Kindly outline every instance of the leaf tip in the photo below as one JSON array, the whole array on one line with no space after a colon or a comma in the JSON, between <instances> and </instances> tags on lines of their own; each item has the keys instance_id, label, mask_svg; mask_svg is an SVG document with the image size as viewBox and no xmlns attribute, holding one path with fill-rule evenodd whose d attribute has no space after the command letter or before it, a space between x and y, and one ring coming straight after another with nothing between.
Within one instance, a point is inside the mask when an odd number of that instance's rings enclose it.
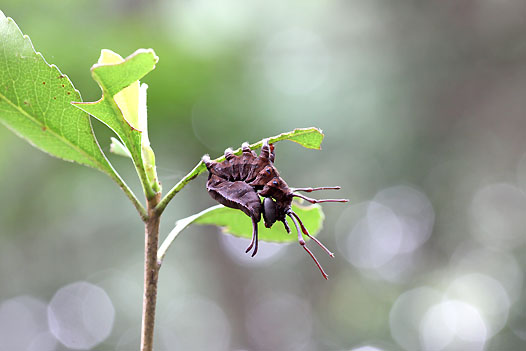
<instances>
[{"instance_id":1,"label":"leaf tip","mask_svg":"<svg viewBox=\"0 0 526 351\"><path fill-rule=\"evenodd\" d=\"M154 64L157 64L159 60L159 58L156 54L154 50L151 48L147 49L145 49L145 52L150 53L152 55L154 62Z\"/></svg>"}]
</instances>

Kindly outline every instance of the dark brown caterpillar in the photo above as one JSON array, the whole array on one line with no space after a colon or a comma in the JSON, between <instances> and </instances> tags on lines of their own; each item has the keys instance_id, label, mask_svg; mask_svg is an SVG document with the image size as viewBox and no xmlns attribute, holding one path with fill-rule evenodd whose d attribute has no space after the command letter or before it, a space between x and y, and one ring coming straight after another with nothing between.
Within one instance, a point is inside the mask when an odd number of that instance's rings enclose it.
<instances>
[{"instance_id":1,"label":"dark brown caterpillar","mask_svg":"<svg viewBox=\"0 0 526 351\"><path fill-rule=\"evenodd\" d=\"M229 148L225 150L225 161L221 162L211 161L209 156L205 155L202 159L209 172L207 190L214 199L225 206L241 210L251 218L253 226L252 241L246 250L247 254L253 247L252 257L256 254L258 249L258 229L257 225L263 215L265 225L268 229L277 221L281 221L289 234L290 228L287 221L286 216L291 218L297 230L299 243L312 258L320 270L324 278L328 277L316 258L306 245L301 233L312 239L332 257L335 256L318 240L309 234L298 215L292 211L291 206L294 197L299 197L311 203L334 202L347 202L347 199L324 199L316 200L297 193L299 191L308 192L332 189L337 190L341 187L295 188L289 188L287 184L280 176L273 164L275 158L274 145L269 143L269 139L265 139L259 156L249 148L248 143L242 143L242 153L239 157L233 154L233 150ZM259 197L264 197L263 202Z\"/></svg>"}]
</instances>

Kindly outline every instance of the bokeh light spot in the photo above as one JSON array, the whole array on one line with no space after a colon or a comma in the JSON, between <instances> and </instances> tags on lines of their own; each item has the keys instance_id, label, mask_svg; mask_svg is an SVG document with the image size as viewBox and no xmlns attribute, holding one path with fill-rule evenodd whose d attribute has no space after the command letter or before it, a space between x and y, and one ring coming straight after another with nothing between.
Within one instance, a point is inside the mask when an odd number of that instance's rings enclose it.
<instances>
[{"instance_id":1,"label":"bokeh light spot","mask_svg":"<svg viewBox=\"0 0 526 351\"><path fill-rule=\"evenodd\" d=\"M348 254L346 256L354 266L364 268L377 268L389 262L397 253L401 243L402 237L402 228L399 219L390 208L374 202L368 204L366 216L360 221L355 226L348 237L346 246Z\"/></svg>"},{"instance_id":2,"label":"bokeh light spot","mask_svg":"<svg viewBox=\"0 0 526 351\"><path fill-rule=\"evenodd\" d=\"M403 233L403 237L401 245L399 249L400 253L408 253L412 252L424 243L431 235L435 217L433 207L425 194L411 187L403 185L387 188L381 191L374 197L374 201L390 208L396 215L400 221Z\"/></svg>"},{"instance_id":3,"label":"bokeh light spot","mask_svg":"<svg viewBox=\"0 0 526 351\"><path fill-rule=\"evenodd\" d=\"M405 292L398 297L392 307L389 316L389 324L392 336L395 341L406 350L413 350L415 351L420 349L420 334L419 330L422 318L428 309L432 306L440 302L442 298L442 294L438 291L428 287L420 287Z\"/></svg>"},{"instance_id":4,"label":"bokeh light spot","mask_svg":"<svg viewBox=\"0 0 526 351\"><path fill-rule=\"evenodd\" d=\"M475 307L484 319L484 321L488 328L487 332L489 336L493 336L503 328L507 322L510 305L509 297L500 283L494 278L478 273L474 273L459 277L450 284L446 292L446 297L450 299L456 299L468 302Z\"/></svg>"},{"instance_id":5,"label":"bokeh light spot","mask_svg":"<svg viewBox=\"0 0 526 351\"><path fill-rule=\"evenodd\" d=\"M451 350L466 350L475 351L483 349L488 336L486 326L478 310L472 306L464 302L455 300L447 300L430 308L424 317L420 326L422 345L422 349L428 351Z\"/></svg>"},{"instance_id":6,"label":"bokeh light spot","mask_svg":"<svg viewBox=\"0 0 526 351\"><path fill-rule=\"evenodd\" d=\"M365 345L367 346L363 346L356 348L350 350L352 351L382 351L384 350L373 346Z\"/></svg>"},{"instance_id":7,"label":"bokeh light spot","mask_svg":"<svg viewBox=\"0 0 526 351\"><path fill-rule=\"evenodd\" d=\"M311 309L307 302L293 295L283 294L272 294L269 296L262 296L255 304L248 307L246 321L246 326L250 339L253 341L255 349L264 350L291 350L302 349L310 343L312 328L312 320Z\"/></svg>"},{"instance_id":8,"label":"bokeh light spot","mask_svg":"<svg viewBox=\"0 0 526 351\"><path fill-rule=\"evenodd\" d=\"M158 320L160 342L164 345L164 350L201 350L211 351L230 350L231 328L228 319L222 308L215 302L209 299L198 296L191 297L183 297L173 301L164 309L160 313Z\"/></svg>"},{"instance_id":9,"label":"bokeh light spot","mask_svg":"<svg viewBox=\"0 0 526 351\"><path fill-rule=\"evenodd\" d=\"M287 245L283 244L259 241L258 247L258 254L252 257L244 252L249 245L251 241L248 239L236 237L232 235L226 235L222 234L220 237L221 244L231 259L242 266L259 266L268 265L277 260L284 252Z\"/></svg>"},{"instance_id":10,"label":"bokeh light spot","mask_svg":"<svg viewBox=\"0 0 526 351\"><path fill-rule=\"evenodd\" d=\"M63 287L57 291L48 306L48 320L50 329L53 334L61 343L70 348L84 350L90 349L105 340L110 334L113 326L115 311L112 302L104 290L97 286L86 282L77 282Z\"/></svg>"},{"instance_id":11,"label":"bokeh light spot","mask_svg":"<svg viewBox=\"0 0 526 351\"><path fill-rule=\"evenodd\" d=\"M342 213L336 229L339 243L338 247L344 256L350 263L359 268L367 275L389 281L398 282L408 279L414 269L415 262L418 258L416 252L431 236L435 218L434 210L426 195L420 191L406 185L387 188L377 193L371 201L352 206Z\"/></svg>"},{"instance_id":12,"label":"bokeh light spot","mask_svg":"<svg viewBox=\"0 0 526 351\"><path fill-rule=\"evenodd\" d=\"M524 229L526 226L526 196L519 188L513 185L504 183L499 183L486 186L477 191L473 198L471 206L471 220L472 234L480 241L486 245L492 247L510 249L523 244L526 240L526 235L524 235Z\"/></svg>"},{"instance_id":13,"label":"bokeh light spot","mask_svg":"<svg viewBox=\"0 0 526 351\"><path fill-rule=\"evenodd\" d=\"M465 245L460 245L451 258L450 266L458 273L457 276L477 272L488 276L498 280L510 298L510 302L516 301L520 295L522 290L523 280L524 273L516 259L511 253L505 251L488 248L470 248Z\"/></svg>"},{"instance_id":14,"label":"bokeh light spot","mask_svg":"<svg viewBox=\"0 0 526 351\"><path fill-rule=\"evenodd\" d=\"M49 338L46 310L46 304L40 300L27 296L20 296L2 302L0 305L0 351L28 350L49 351L54 350L57 341L53 337ZM34 347L36 342L40 344L38 349ZM39 341L43 341L41 345Z\"/></svg>"}]
</instances>

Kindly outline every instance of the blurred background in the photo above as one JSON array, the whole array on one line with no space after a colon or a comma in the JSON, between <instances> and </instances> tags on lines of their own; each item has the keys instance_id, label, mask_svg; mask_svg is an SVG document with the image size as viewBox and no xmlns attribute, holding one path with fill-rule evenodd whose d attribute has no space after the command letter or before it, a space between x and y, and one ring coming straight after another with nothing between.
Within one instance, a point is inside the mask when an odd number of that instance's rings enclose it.
<instances>
[{"instance_id":1,"label":"blurred background","mask_svg":"<svg viewBox=\"0 0 526 351\"><path fill-rule=\"evenodd\" d=\"M155 350L329 350L377 351L400 350L523 350L526 346L526 291L523 286L526 266L526 2L518 0L363 1L117 0L44 1L3 0L1 10L15 21L43 55L68 75L87 102L99 99L101 94L89 71L104 47L126 56L141 47L154 49L160 59L156 69L142 80L148 84L149 133L165 192L192 168L204 153L219 157L224 149L300 127L319 126L326 135L322 151L311 151L289 142L278 143L276 164L284 179L292 186L342 185L337 197L349 197L350 204L325 204L326 221L319 237L337 255L333 260L311 245L330 277L326 282L299 245L262 244L256 259L243 254L249 242L222 234L215 227L192 227L185 231L170 250L160 273ZM134 209L118 187L103 173L48 157L1 126L0 131L0 329L0 351L137 350L139 343L143 270L143 226ZM215 204L205 190L205 174L186 187L166 209L160 233L164 239L177 220ZM108 156L139 194L137 179L127 159ZM108 151L110 134L98 121L92 121L103 150Z\"/></svg>"}]
</instances>

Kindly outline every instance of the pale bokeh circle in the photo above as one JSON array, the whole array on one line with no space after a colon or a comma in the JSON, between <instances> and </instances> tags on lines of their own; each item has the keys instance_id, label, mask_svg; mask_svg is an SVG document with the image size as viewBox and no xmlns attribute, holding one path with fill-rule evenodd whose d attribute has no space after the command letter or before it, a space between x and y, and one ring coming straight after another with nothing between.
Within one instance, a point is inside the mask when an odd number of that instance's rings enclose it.
<instances>
[{"instance_id":1,"label":"pale bokeh circle","mask_svg":"<svg viewBox=\"0 0 526 351\"><path fill-rule=\"evenodd\" d=\"M87 350L92 348L106 339L111 333L114 321L115 311L112 302L104 290L93 284L81 281L67 285L59 289L53 297L48 306L48 319L49 327L54 336L63 344L72 349Z\"/></svg>"}]
</instances>

